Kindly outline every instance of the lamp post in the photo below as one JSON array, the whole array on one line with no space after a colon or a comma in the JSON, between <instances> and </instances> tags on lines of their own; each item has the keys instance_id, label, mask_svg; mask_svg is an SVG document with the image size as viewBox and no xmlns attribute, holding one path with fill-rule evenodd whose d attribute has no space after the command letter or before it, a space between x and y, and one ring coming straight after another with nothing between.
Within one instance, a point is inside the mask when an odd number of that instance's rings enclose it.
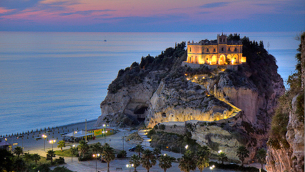
<instances>
[{"instance_id":1,"label":"lamp post","mask_svg":"<svg viewBox=\"0 0 305 172\"><path fill-rule=\"evenodd\" d=\"M131 172L131 168L134 167L134 164L126 164L126 166L129 170Z\"/></svg>"},{"instance_id":2,"label":"lamp post","mask_svg":"<svg viewBox=\"0 0 305 172\"><path fill-rule=\"evenodd\" d=\"M97 158L101 155L99 154L94 154L92 155L94 159L95 157L96 159L96 172L97 172Z\"/></svg>"},{"instance_id":3,"label":"lamp post","mask_svg":"<svg viewBox=\"0 0 305 172\"><path fill-rule=\"evenodd\" d=\"M72 145L72 155L71 158L73 163L74 150L75 152L74 148L75 150L75 145Z\"/></svg>"},{"instance_id":4,"label":"lamp post","mask_svg":"<svg viewBox=\"0 0 305 172\"><path fill-rule=\"evenodd\" d=\"M53 144L57 141L55 140L50 140L49 143L52 144L52 152L53 150Z\"/></svg>"},{"instance_id":5,"label":"lamp post","mask_svg":"<svg viewBox=\"0 0 305 172\"><path fill-rule=\"evenodd\" d=\"M44 139L44 152L45 150L45 141L47 137L47 135L43 134L42 136Z\"/></svg>"},{"instance_id":6,"label":"lamp post","mask_svg":"<svg viewBox=\"0 0 305 172\"><path fill-rule=\"evenodd\" d=\"M106 129L106 124L103 124L104 130L104 132L105 136L104 134L105 138L105 144L106 142L106 131L107 127Z\"/></svg>"}]
</instances>

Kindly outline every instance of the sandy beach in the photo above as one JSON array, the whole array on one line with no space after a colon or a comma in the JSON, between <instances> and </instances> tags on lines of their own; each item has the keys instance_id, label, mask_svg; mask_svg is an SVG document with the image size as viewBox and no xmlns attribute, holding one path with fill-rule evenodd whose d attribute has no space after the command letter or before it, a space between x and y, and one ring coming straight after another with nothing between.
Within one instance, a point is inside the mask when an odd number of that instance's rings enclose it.
<instances>
[{"instance_id":1,"label":"sandy beach","mask_svg":"<svg viewBox=\"0 0 305 172\"><path fill-rule=\"evenodd\" d=\"M17 146L23 147L24 148L24 152L37 153L41 155L42 156L46 156L45 154L48 150L52 149L52 146L49 142L49 140L56 140L56 143L54 143L53 148L55 150L57 150L57 142L63 139L61 135L63 133L69 133L73 131L76 131L85 130L85 121L79 123L69 124L61 126L50 128L46 127L46 132L43 128L41 132L40 130L42 129L37 129L38 131L34 130L33 132L29 131L29 135L26 130L25 133L18 136L15 134L12 136L8 137L2 136L6 138L8 143L12 145L12 149L13 149ZM94 129L95 127L96 129L95 124L97 120L90 120L92 121L87 121L87 130ZM47 138L44 140L42 137L43 134L47 135ZM39 137L42 139L35 139ZM45 152L44 149L44 143L45 145ZM23 135L23 140L22 138Z\"/></svg>"}]
</instances>

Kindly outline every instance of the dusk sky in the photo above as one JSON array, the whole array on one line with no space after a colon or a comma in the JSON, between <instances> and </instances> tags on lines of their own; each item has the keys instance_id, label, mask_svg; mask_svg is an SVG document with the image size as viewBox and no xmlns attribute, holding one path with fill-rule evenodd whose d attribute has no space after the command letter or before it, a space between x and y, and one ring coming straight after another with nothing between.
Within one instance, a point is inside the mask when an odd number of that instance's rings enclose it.
<instances>
[{"instance_id":1,"label":"dusk sky","mask_svg":"<svg viewBox=\"0 0 305 172\"><path fill-rule=\"evenodd\" d=\"M0 0L0 31L65 31L124 32L207 32L213 31L218 32L289 32L289 31L296 32L304 31L305 27L305 0L234 0L226 1L208 0Z\"/></svg>"}]
</instances>

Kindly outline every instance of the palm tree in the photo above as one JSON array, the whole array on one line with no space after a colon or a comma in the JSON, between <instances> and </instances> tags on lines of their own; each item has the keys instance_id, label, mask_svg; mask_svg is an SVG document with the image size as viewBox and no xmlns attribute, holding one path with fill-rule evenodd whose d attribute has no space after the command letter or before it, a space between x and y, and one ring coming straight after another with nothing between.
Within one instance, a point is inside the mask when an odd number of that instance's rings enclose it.
<instances>
[{"instance_id":1,"label":"palm tree","mask_svg":"<svg viewBox=\"0 0 305 172\"><path fill-rule=\"evenodd\" d=\"M139 144L138 144L135 149L136 150L134 151L139 153L139 157L141 157L141 152L145 151L144 150L143 146Z\"/></svg>"},{"instance_id":2,"label":"palm tree","mask_svg":"<svg viewBox=\"0 0 305 172\"><path fill-rule=\"evenodd\" d=\"M51 165L53 161L52 162L53 159L51 158L55 157L55 152L53 150L49 150L47 153L47 159L50 159L51 161Z\"/></svg>"},{"instance_id":3,"label":"palm tree","mask_svg":"<svg viewBox=\"0 0 305 172\"><path fill-rule=\"evenodd\" d=\"M65 147L65 142L66 141L62 140L58 142L58 146L56 147L61 148L61 151L63 151L62 148Z\"/></svg>"},{"instance_id":4,"label":"palm tree","mask_svg":"<svg viewBox=\"0 0 305 172\"><path fill-rule=\"evenodd\" d=\"M78 148L80 152L80 155L84 156L85 154L89 149L89 147L87 143L83 140L82 139L79 143Z\"/></svg>"},{"instance_id":5,"label":"palm tree","mask_svg":"<svg viewBox=\"0 0 305 172\"><path fill-rule=\"evenodd\" d=\"M240 146L237 151L237 155L241 161L242 165L243 168L243 163L245 158L248 157L249 157L249 152L246 148L245 146Z\"/></svg>"},{"instance_id":6,"label":"palm tree","mask_svg":"<svg viewBox=\"0 0 305 172\"><path fill-rule=\"evenodd\" d=\"M36 166L37 164L37 160L38 162L41 158L38 154L34 154L33 153L32 158L35 162Z\"/></svg>"},{"instance_id":7,"label":"palm tree","mask_svg":"<svg viewBox=\"0 0 305 172\"><path fill-rule=\"evenodd\" d=\"M92 145L91 146L93 152L97 154L98 153L102 152L102 146L100 142L98 142Z\"/></svg>"},{"instance_id":8,"label":"palm tree","mask_svg":"<svg viewBox=\"0 0 305 172\"><path fill-rule=\"evenodd\" d=\"M134 171L136 172L136 169L139 165L140 167L141 161L140 162L141 158L140 157L136 155L132 155L130 161L129 159L129 163L134 165Z\"/></svg>"},{"instance_id":9,"label":"palm tree","mask_svg":"<svg viewBox=\"0 0 305 172\"><path fill-rule=\"evenodd\" d=\"M256 157L258 160L258 161L261 165L261 169L263 169L263 165L266 161L266 151L263 149L259 149L257 152Z\"/></svg>"},{"instance_id":10,"label":"palm tree","mask_svg":"<svg viewBox=\"0 0 305 172\"><path fill-rule=\"evenodd\" d=\"M109 165L111 161L115 159L115 155L114 150L113 148L108 145L110 144L105 143L105 146L104 144L103 149L101 154L101 158L105 161L107 162L107 172L109 172Z\"/></svg>"},{"instance_id":11,"label":"palm tree","mask_svg":"<svg viewBox=\"0 0 305 172\"><path fill-rule=\"evenodd\" d=\"M219 161L221 161L223 165L224 161L226 161L228 159L225 153L223 152L219 153L218 156Z\"/></svg>"},{"instance_id":12,"label":"palm tree","mask_svg":"<svg viewBox=\"0 0 305 172\"><path fill-rule=\"evenodd\" d=\"M23 149L21 147L17 146L14 150L14 152L18 157L19 159L19 155L22 154L23 154Z\"/></svg>"},{"instance_id":13,"label":"palm tree","mask_svg":"<svg viewBox=\"0 0 305 172\"><path fill-rule=\"evenodd\" d=\"M5 149L0 149L0 171L13 171L13 165L14 167L13 163L14 155L10 152Z\"/></svg>"},{"instance_id":14,"label":"palm tree","mask_svg":"<svg viewBox=\"0 0 305 172\"><path fill-rule=\"evenodd\" d=\"M205 169L204 168L209 166L209 163L210 151L207 146L202 147L199 151L198 151L196 156L197 158L197 166L200 171L201 172Z\"/></svg>"},{"instance_id":15,"label":"palm tree","mask_svg":"<svg viewBox=\"0 0 305 172\"><path fill-rule=\"evenodd\" d=\"M30 162L33 158L33 156L31 154L27 153L25 153L24 156L24 158L26 162Z\"/></svg>"},{"instance_id":16,"label":"palm tree","mask_svg":"<svg viewBox=\"0 0 305 172\"><path fill-rule=\"evenodd\" d=\"M154 148L153 153L156 157L157 159L158 157L161 153L161 150L158 148Z\"/></svg>"},{"instance_id":17,"label":"palm tree","mask_svg":"<svg viewBox=\"0 0 305 172\"><path fill-rule=\"evenodd\" d=\"M188 172L191 170L195 170L196 168L196 159L194 158L194 154L189 150L187 150L184 154L180 160L179 165L179 169L180 167L181 171Z\"/></svg>"},{"instance_id":18,"label":"palm tree","mask_svg":"<svg viewBox=\"0 0 305 172\"><path fill-rule=\"evenodd\" d=\"M148 149L147 149L143 151L142 156L141 163L143 167L147 169L147 172L149 172L149 170L152 166L156 164L156 158L152 151L151 151Z\"/></svg>"},{"instance_id":19,"label":"palm tree","mask_svg":"<svg viewBox=\"0 0 305 172\"><path fill-rule=\"evenodd\" d=\"M161 167L164 171L165 172L166 172L167 169L172 167L172 162L175 161L175 158L167 155L161 155L159 159L159 163L160 169Z\"/></svg>"}]
</instances>

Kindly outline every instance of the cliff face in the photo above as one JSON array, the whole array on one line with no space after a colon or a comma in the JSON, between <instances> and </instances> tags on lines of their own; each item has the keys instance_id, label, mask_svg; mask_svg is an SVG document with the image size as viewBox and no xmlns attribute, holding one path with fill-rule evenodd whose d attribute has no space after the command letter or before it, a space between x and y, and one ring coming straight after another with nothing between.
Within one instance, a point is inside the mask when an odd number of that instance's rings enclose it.
<instances>
[{"instance_id":1,"label":"cliff face","mask_svg":"<svg viewBox=\"0 0 305 172\"><path fill-rule=\"evenodd\" d=\"M296 73L289 76L288 83L290 85L290 89L286 93L281 99L281 104L277 110L276 114L273 118L273 124L270 136L268 143L268 149L266 161L267 161L266 169L271 172L282 172L286 171L297 172L304 172L304 89L305 49L305 32L301 37L301 43L299 49L300 53L296 55L298 63L296 66ZM284 125L280 128L277 127L279 121L288 121L281 124Z\"/></svg>"},{"instance_id":2,"label":"cliff face","mask_svg":"<svg viewBox=\"0 0 305 172\"><path fill-rule=\"evenodd\" d=\"M157 123L176 122L183 122L193 120L199 121L188 129L198 144L210 146L213 151L223 150L228 155L230 159L238 160L235 153L238 146L245 145L250 152L250 157L247 161L254 158L257 149L265 146L267 140L270 120L276 106L278 97L284 93L283 81L277 72L277 68L274 57L268 54L264 48L251 41L247 38L243 38L243 56L247 56L247 64L240 65L234 70L228 70L225 66L212 69L207 65L203 65L198 69L194 69L181 65L186 58L184 48L181 44L176 47L166 51L159 56L153 59L148 57L143 58L140 65L133 65L129 68L119 72L118 76L108 88L109 91L107 96L101 104L102 115L98 119L98 125L106 121L118 124L135 124L144 119L147 127L154 127ZM130 83L133 79L138 77L139 82Z\"/></svg>"},{"instance_id":3,"label":"cliff face","mask_svg":"<svg viewBox=\"0 0 305 172\"><path fill-rule=\"evenodd\" d=\"M300 122L296 113L296 100L298 96L298 95L293 98L292 103L292 110L289 114L289 121L287 127L286 139L289 144L289 148L285 148L275 149L271 147L268 148L267 157L266 159L267 161L266 169L271 172L282 172L286 171L297 172L303 172L304 170L304 122L301 121Z\"/></svg>"}]
</instances>

